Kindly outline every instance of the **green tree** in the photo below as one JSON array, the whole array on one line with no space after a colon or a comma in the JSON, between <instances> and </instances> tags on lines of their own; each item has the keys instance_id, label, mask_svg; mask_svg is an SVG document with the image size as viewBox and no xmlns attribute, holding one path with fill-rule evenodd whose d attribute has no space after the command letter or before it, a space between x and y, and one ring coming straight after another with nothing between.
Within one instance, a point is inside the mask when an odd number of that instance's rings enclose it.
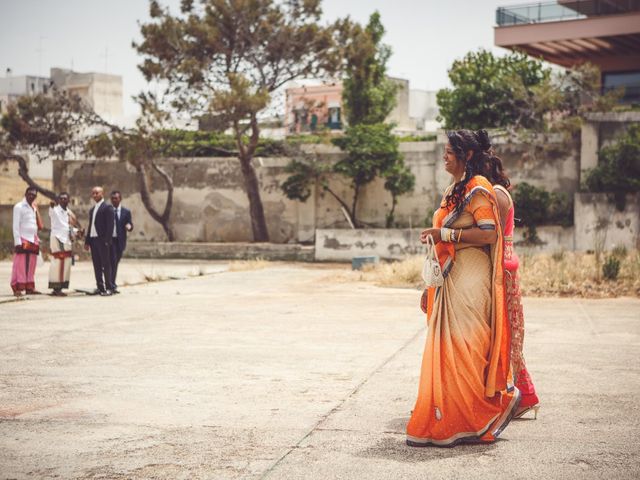
<instances>
[{"instance_id":1,"label":"green tree","mask_svg":"<svg viewBox=\"0 0 640 480\"><path fill-rule=\"evenodd\" d=\"M132 129L124 129L106 121L94 112L80 97L54 88L50 93L21 97L15 104L10 104L0 123L0 163L14 161L18 163L21 178L48 198L55 199L56 194L38 184L30 177L28 156L40 161L46 158L63 159L71 155L91 154L99 158L114 157L127 162L135 168L142 201L152 218L161 224L169 240L173 241L175 237L169 222L173 199L173 183L170 174L156 162L164 156L166 144L159 141L162 130L156 126L161 119L166 119L166 113L159 111L154 105L152 96L142 94L138 98L143 114L136 127ZM165 184L168 192L164 207L161 212L156 209L150 195L150 175L159 176Z\"/></svg>"},{"instance_id":2,"label":"green tree","mask_svg":"<svg viewBox=\"0 0 640 480\"><path fill-rule=\"evenodd\" d=\"M388 45L381 43L385 30L380 18L380 14L376 11L370 17L368 25L364 28L357 24L351 24L342 31L344 48L345 77L343 81L343 92L342 96L348 125L353 125L383 123L396 104L396 93L399 86L387 77L387 64L392 52Z\"/></svg>"},{"instance_id":3,"label":"green tree","mask_svg":"<svg viewBox=\"0 0 640 480\"><path fill-rule=\"evenodd\" d=\"M171 123L171 117L169 113L161 109L155 96L143 93L137 97L137 101L141 108L142 113L134 128L122 128L104 121L100 122L101 132L86 139L84 143L84 152L99 158L115 158L132 166L136 173L141 200L150 216L161 225L169 242L174 241L176 237L171 224L171 216L174 194L174 185L171 170L160 165L159 160L168 156L173 144L166 141L166 126ZM155 204L151 196L152 176L159 177L167 192L164 205L160 210Z\"/></svg>"},{"instance_id":4,"label":"green tree","mask_svg":"<svg viewBox=\"0 0 640 480\"><path fill-rule=\"evenodd\" d=\"M318 185L337 200L355 228L359 228L363 226L357 215L357 205L363 187L370 183L376 178L388 175L387 181L394 195L405 193L408 184L412 189L414 180L411 173L403 169L402 158L398 150L398 139L391 133L392 125L378 123L371 125L358 125L349 127L346 135L333 141L346 153L346 157L332 165L317 162L310 159L292 161L286 169L291 175L281 187L286 196L291 199L306 201L310 194L312 185ZM353 193L351 199L343 198L330 188L329 178L336 175L344 177L349 183ZM411 180L407 180L406 176L411 176Z\"/></svg>"},{"instance_id":5,"label":"green tree","mask_svg":"<svg viewBox=\"0 0 640 480\"><path fill-rule=\"evenodd\" d=\"M299 77L312 76L336 69L340 58L334 44L335 26L320 26L320 0L275 2L268 0L182 0L180 14L173 15L154 0L150 4L151 22L141 25L143 41L135 46L144 59L140 67L147 80L157 80L166 85L166 93L172 97L172 105L182 111L195 115L209 114L221 124L232 127L250 207L251 225L255 241L268 241L269 237L256 172L252 163L260 138L258 116L269 104L272 93L288 82Z\"/></svg>"},{"instance_id":6,"label":"green tree","mask_svg":"<svg viewBox=\"0 0 640 480\"><path fill-rule=\"evenodd\" d=\"M386 75L386 65L391 53L391 48L381 42L385 32L379 13L375 11L365 28L347 21L341 24L340 32L341 42L344 46L344 63L345 75L342 98L347 112L348 126L343 137L334 139L333 143L340 147L346 154L345 158L330 167L311 161L292 161L287 170L292 174L281 187L288 198L305 201L311 191L310 186L313 181L336 199L354 227L359 228L363 225L356 214L362 188L377 178L385 178L384 186L392 195L392 206L386 221L387 226L393 225L398 196L411 191L415 183L415 177L406 167L398 148L398 139L391 132L393 126L383 123L394 107L397 87ZM328 179L332 174L344 177L350 184L353 194L350 199L343 198L330 188Z\"/></svg>"},{"instance_id":7,"label":"green tree","mask_svg":"<svg viewBox=\"0 0 640 480\"><path fill-rule=\"evenodd\" d=\"M551 74L550 69L546 68L541 61L533 59L522 53L513 53L500 57L495 56L490 52L482 49L476 52L470 52L461 60L456 60L448 72L452 88L438 90L437 99L445 129L467 128L472 129L503 127L521 122L525 127L530 127L529 123L536 120L520 118L519 103L524 100L520 97L514 97L514 90L521 92L527 97L533 95L532 88L548 79Z\"/></svg>"},{"instance_id":8,"label":"green tree","mask_svg":"<svg viewBox=\"0 0 640 480\"><path fill-rule=\"evenodd\" d=\"M57 197L54 192L40 185L29 175L29 157L40 162L46 158L63 158L70 152L81 147L80 136L86 125L85 118L93 116L92 111L76 96L54 90L51 95L40 94L20 97L16 102L9 105L0 122L0 163L14 162L18 163L18 174L30 186L35 188L43 195L53 200Z\"/></svg>"},{"instance_id":9,"label":"green tree","mask_svg":"<svg viewBox=\"0 0 640 480\"><path fill-rule=\"evenodd\" d=\"M354 194L350 211L352 219L357 226L356 209L361 188L378 176L385 178L384 188L392 195L392 205L386 219L386 226L391 227L394 222L394 215L398 197L412 190L415 184L415 177L406 167L402 156L398 150L398 141L391 133L391 128L383 123L396 105L397 84L387 77L387 64L392 52L390 47L382 42L386 30L381 22L380 14L376 11L371 15L367 26L363 29L358 25L354 25L345 46L345 75L342 97L350 127L346 130L344 138L335 142L348 153L346 159L336 165L336 171L351 180Z\"/></svg>"},{"instance_id":10,"label":"green tree","mask_svg":"<svg viewBox=\"0 0 640 480\"><path fill-rule=\"evenodd\" d=\"M602 94L600 80L601 76L600 71L596 66L586 63L571 69L554 72L538 84L528 87L513 79L511 83L513 111L518 114L512 124L506 125L507 129L519 134L523 143L534 142L533 138L527 139L525 129L530 129L533 135L548 134L562 134L566 143L577 142L584 117L590 112L604 112L613 110L624 93L622 88ZM545 141L544 137L538 137L537 141Z\"/></svg>"},{"instance_id":11,"label":"green tree","mask_svg":"<svg viewBox=\"0 0 640 480\"><path fill-rule=\"evenodd\" d=\"M348 127L347 131L344 137L335 140L336 144L347 153L346 157L334 165L334 172L347 178L350 182L353 192L349 214L356 229L361 226L357 216L357 206L362 188L373 181L377 177L382 177L392 172L394 168L399 169L403 159L398 149L398 141L391 131L394 126L381 123L361 124ZM395 182L394 187L401 186Z\"/></svg>"},{"instance_id":12,"label":"green tree","mask_svg":"<svg viewBox=\"0 0 640 480\"><path fill-rule=\"evenodd\" d=\"M385 183L384 185L386 190L389 191L392 197L392 206L386 217L386 227L391 229L394 225L395 219L395 210L398 201L398 197L412 191L415 186L415 177L411 171L406 166L402 158L399 158L393 166L384 172Z\"/></svg>"},{"instance_id":13,"label":"green tree","mask_svg":"<svg viewBox=\"0 0 640 480\"><path fill-rule=\"evenodd\" d=\"M588 191L595 192L613 192L617 208L622 211L625 206L625 198L627 193L635 193L640 191L640 124L630 126L626 133L620 136L617 142L600 150L598 166L586 173L585 186Z\"/></svg>"},{"instance_id":14,"label":"green tree","mask_svg":"<svg viewBox=\"0 0 640 480\"><path fill-rule=\"evenodd\" d=\"M518 135L521 143L544 143L544 139L530 137L541 134L562 133L567 141L576 141L585 114L594 111L608 111L614 108L624 91L617 90L601 94L600 71L594 65L584 64L575 68L554 72L539 60L517 52L499 58L484 50L468 53L462 60L456 60L448 72L453 88L439 90L436 97L440 108L440 115L448 129L467 128L471 129L488 128L501 128Z\"/></svg>"}]
</instances>

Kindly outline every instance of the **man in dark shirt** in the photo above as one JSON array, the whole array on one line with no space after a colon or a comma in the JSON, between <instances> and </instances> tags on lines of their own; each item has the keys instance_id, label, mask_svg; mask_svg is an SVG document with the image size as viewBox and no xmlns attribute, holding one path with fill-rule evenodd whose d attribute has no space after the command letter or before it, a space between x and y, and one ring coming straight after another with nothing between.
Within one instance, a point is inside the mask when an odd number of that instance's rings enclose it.
<instances>
[{"instance_id":1,"label":"man in dark shirt","mask_svg":"<svg viewBox=\"0 0 640 480\"><path fill-rule=\"evenodd\" d=\"M116 279L119 262L126 247L127 237L127 233L132 231L133 227L131 213L129 209L121 206L121 193L116 190L110 193L111 204L114 209L114 222L113 237L110 252L111 270L112 278L110 287L114 293L120 293L117 289Z\"/></svg>"},{"instance_id":2,"label":"man in dark shirt","mask_svg":"<svg viewBox=\"0 0 640 480\"><path fill-rule=\"evenodd\" d=\"M97 288L96 292L103 296L107 296L112 295L111 286L112 279L110 253L114 226L114 211L113 207L105 202L103 197L104 191L102 187L97 186L92 189L91 195L96 204L91 209L89 213L89 222L85 239L85 250L90 250L92 258Z\"/></svg>"}]
</instances>

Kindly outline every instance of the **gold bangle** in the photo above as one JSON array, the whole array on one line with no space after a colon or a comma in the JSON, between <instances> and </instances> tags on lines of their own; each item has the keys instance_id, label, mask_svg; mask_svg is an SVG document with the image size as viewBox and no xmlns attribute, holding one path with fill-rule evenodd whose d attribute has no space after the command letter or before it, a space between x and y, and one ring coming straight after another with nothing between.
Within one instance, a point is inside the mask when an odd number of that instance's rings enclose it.
<instances>
[{"instance_id":1,"label":"gold bangle","mask_svg":"<svg viewBox=\"0 0 640 480\"><path fill-rule=\"evenodd\" d=\"M459 231L459 234L457 239L457 243L460 243L462 234L462 227Z\"/></svg>"}]
</instances>

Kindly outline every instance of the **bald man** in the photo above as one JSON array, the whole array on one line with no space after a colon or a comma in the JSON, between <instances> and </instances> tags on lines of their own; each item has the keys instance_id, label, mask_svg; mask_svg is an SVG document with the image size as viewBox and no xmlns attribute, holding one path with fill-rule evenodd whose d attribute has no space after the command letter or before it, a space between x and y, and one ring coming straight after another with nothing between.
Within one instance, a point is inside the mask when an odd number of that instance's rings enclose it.
<instances>
[{"instance_id":1,"label":"bald man","mask_svg":"<svg viewBox=\"0 0 640 480\"><path fill-rule=\"evenodd\" d=\"M112 295L111 286L111 282L112 278L110 252L114 227L114 211L113 207L104 201L104 192L102 187L97 186L92 189L91 195L95 203L89 213L89 222L85 238L85 250L90 250L92 258L97 288L96 293L105 296Z\"/></svg>"}]
</instances>

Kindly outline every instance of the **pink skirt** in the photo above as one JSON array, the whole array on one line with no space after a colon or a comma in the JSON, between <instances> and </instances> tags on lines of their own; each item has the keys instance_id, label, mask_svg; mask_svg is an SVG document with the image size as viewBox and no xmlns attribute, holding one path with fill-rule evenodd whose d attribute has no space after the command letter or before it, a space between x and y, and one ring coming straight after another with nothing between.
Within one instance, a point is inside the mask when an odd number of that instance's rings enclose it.
<instances>
[{"instance_id":1,"label":"pink skirt","mask_svg":"<svg viewBox=\"0 0 640 480\"><path fill-rule=\"evenodd\" d=\"M34 279L38 256L37 254L27 253L14 253L13 262L11 281L11 286L14 293L26 290L28 291L35 290L35 281ZM36 235L35 243L39 245L39 240Z\"/></svg>"}]
</instances>

